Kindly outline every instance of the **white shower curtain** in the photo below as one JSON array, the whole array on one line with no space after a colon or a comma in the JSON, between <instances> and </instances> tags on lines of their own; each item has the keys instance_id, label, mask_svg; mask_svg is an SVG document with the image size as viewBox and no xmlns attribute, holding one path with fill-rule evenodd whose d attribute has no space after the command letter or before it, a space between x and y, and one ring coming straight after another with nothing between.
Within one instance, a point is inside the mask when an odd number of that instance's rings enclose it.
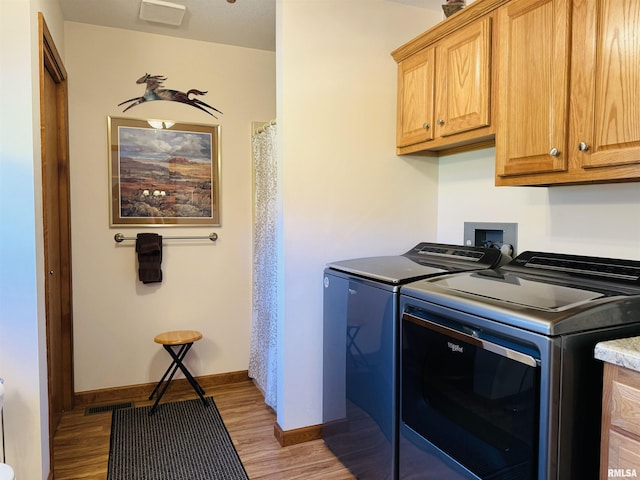
<instances>
[{"instance_id":1,"label":"white shower curtain","mask_svg":"<svg viewBox=\"0 0 640 480\"><path fill-rule=\"evenodd\" d=\"M249 367L249 375L265 395L265 403L274 409L276 409L277 375L277 286L276 217L277 171L277 146L276 141L277 127L274 121L257 130L252 136L254 187L253 238L253 319L251 337Z\"/></svg>"}]
</instances>

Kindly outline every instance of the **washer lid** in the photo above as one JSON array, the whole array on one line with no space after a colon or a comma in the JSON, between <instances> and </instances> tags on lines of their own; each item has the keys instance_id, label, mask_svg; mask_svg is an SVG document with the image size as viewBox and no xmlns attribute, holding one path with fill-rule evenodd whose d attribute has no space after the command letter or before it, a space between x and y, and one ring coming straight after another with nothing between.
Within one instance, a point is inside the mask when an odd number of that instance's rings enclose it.
<instances>
[{"instance_id":1,"label":"washer lid","mask_svg":"<svg viewBox=\"0 0 640 480\"><path fill-rule=\"evenodd\" d=\"M617 268L614 276L607 267L607 274L599 276L589 268L587 274L580 274L574 267L569 273L564 262L561 269L514 268L512 263L498 269L459 273L420 280L401 287L402 295L478 316L546 335L560 335L632 323L640 323L640 286L632 279L620 276Z\"/></svg>"},{"instance_id":2,"label":"washer lid","mask_svg":"<svg viewBox=\"0 0 640 480\"><path fill-rule=\"evenodd\" d=\"M444 279L439 285L456 291L500 301L519 306L541 310L558 312L568 310L604 297L640 294L640 261L526 251L504 266L495 270L485 271Z\"/></svg>"},{"instance_id":3,"label":"washer lid","mask_svg":"<svg viewBox=\"0 0 640 480\"><path fill-rule=\"evenodd\" d=\"M466 275L450 276L437 282L438 286L464 293L504 302L517 306L547 311L564 311L605 296L612 296L613 292L566 284L559 284L526 277L512 273L489 270Z\"/></svg>"},{"instance_id":4,"label":"washer lid","mask_svg":"<svg viewBox=\"0 0 640 480\"><path fill-rule=\"evenodd\" d=\"M378 257L368 257L334 262L327 265L330 268L352 274L358 276L375 280L385 283L394 284L405 283L434 275L447 273L449 270L443 268L430 265L424 265L404 256L382 256Z\"/></svg>"},{"instance_id":5,"label":"washer lid","mask_svg":"<svg viewBox=\"0 0 640 480\"><path fill-rule=\"evenodd\" d=\"M505 258L499 250L476 247L472 247L422 242L417 245L403 255L391 256L366 257L328 263L327 267L340 271L390 284L403 284L423 278L448 273L490 268L498 265Z\"/></svg>"}]
</instances>

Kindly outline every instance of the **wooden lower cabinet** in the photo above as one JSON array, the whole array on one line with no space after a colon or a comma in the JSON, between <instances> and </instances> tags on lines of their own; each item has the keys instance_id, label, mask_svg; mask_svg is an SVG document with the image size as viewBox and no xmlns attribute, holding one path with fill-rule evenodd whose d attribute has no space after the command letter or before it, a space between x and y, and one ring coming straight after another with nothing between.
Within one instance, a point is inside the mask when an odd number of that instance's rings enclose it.
<instances>
[{"instance_id":1,"label":"wooden lower cabinet","mask_svg":"<svg viewBox=\"0 0 640 480\"><path fill-rule=\"evenodd\" d=\"M605 362L604 370L601 458L600 465L600 480L606 480L612 478L640 478L640 373Z\"/></svg>"}]
</instances>

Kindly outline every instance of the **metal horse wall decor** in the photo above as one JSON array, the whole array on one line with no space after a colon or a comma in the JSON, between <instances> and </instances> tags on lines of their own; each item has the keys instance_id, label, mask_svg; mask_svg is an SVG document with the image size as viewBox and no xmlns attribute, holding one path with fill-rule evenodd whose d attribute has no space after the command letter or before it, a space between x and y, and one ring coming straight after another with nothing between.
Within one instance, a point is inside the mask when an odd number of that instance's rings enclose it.
<instances>
[{"instance_id":1,"label":"metal horse wall decor","mask_svg":"<svg viewBox=\"0 0 640 480\"><path fill-rule=\"evenodd\" d=\"M144 95L139 97L135 97L120 103L118 106L133 102L123 110L123 112L135 106L145 102L159 100L174 101L190 105L203 111L217 119L207 108L222 114L221 111L196 98L190 98L190 95L204 95L208 92L195 89L191 89L186 92L170 89L161 88L167 77L156 75L150 75L146 74L135 82L138 84L146 84L146 89Z\"/></svg>"}]
</instances>

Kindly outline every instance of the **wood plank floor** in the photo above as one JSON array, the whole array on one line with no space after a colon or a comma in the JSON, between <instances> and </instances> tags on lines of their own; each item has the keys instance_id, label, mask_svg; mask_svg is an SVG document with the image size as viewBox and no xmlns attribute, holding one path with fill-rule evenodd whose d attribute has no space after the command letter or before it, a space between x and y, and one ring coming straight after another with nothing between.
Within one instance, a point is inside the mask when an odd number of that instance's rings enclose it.
<instances>
[{"instance_id":1,"label":"wood plank floor","mask_svg":"<svg viewBox=\"0 0 640 480\"><path fill-rule=\"evenodd\" d=\"M275 414L264 403L262 395L251 381L217 386L207 389L207 395L213 397L248 474L251 480L350 480L355 478L333 455L326 447L322 439L282 448L274 436ZM54 480L106 480L112 415L110 411L86 415L84 406L64 414L54 438ZM162 401L166 402L196 398L195 394L172 394L170 387ZM134 406L143 406L152 403L146 400L136 401Z\"/></svg>"}]
</instances>

